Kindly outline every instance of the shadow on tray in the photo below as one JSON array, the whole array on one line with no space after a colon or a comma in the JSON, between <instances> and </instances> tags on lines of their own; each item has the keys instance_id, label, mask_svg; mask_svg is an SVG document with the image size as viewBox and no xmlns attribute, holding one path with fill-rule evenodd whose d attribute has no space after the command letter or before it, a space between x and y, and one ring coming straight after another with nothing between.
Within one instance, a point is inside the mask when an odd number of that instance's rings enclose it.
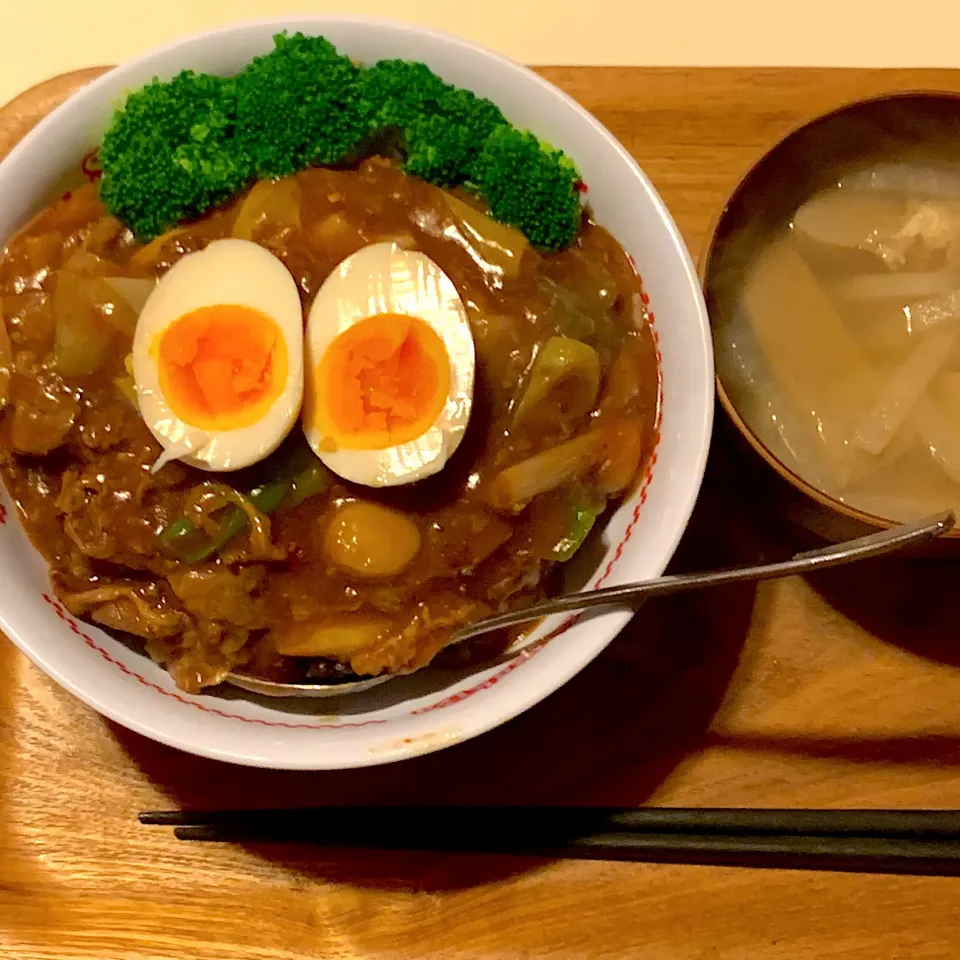
<instances>
[{"instance_id":1,"label":"shadow on tray","mask_svg":"<svg viewBox=\"0 0 960 960\"><path fill-rule=\"evenodd\" d=\"M810 582L832 607L878 638L930 660L960 667L960 645L958 641L955 591L960 580L960 560L943 558L929 560L884 558L863 564L810 577Z\"/></svg>"},{"instance_id":2,"label":"shadow on tray","mask_svg":"<svg viewBox=\"0 0 960 960\"><path fill-rule=\"evenodd\" d=\"M905 556L886 557L808 575L807 580L829 606L877 638L929 660L960 667L960 644L956 640L957 620L954 591L960 579L960 552L955 541L943 540ZM761 523L768 523L767 542L781 544L776 557L824 546L828 542L788 518L788 505L806 504L807 500L787 486L739 437L726 417L719 417L715 429L715 440L710 467L712 484L738 487L757 504L757 512L750 515L748 526L756 531Z\"/></svg>"},{"instance_id":3,"label":"shadow on tray","mask_svg":"<svg viewBox=\"0 0 960 960\"><path fill-rule=\"evenodd\" d=\"M704 744L710 722L722 702L748 629L755 596L752 585L650 601L596 661L540 705L501 727L456 747L395 764L356 770L308 773L250 769L189 756L114 726L114 734L150 778L169 796L171 806L213 809L238 807L406 804L551 804L637 805L644 802L681 760ZM489 856L463 857L421 854L316 850L305 847L251 847L258 855L311 876L373 886L440 890L481 884L536 867L537 861ZM671 568L691 570L760 559L771 554L767 523L746 522L753 505L741 497L723 470L710 470L708 484Z\"/></svg>"}]
</instances>

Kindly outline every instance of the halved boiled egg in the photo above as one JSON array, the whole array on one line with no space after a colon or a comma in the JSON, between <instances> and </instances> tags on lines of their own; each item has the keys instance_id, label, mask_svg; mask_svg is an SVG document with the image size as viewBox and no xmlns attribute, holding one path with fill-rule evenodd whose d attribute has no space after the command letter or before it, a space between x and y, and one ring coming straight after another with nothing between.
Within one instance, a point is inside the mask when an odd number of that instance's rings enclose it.
<instances>
[{"instance_id":1,"label":"halved boiled egg","mask_svg":"<svg viewBox=\"0 0 960 960\"><path fill-rule=\"evenodd\" d=\"M178 261L161 279L148 298L139 317L133 345L133 371L142 418L165 450L154 469L175 458L210 471L236 470L256 462L273 452L290 430L299 413L303 394L303 316L297 285L285 266L272 253L247 240L223 239Z\"/></svg>"},{"instance_id":2,"label":"halved boiled egg","mask_svg":"<svg viewBox=\"0 0 960 960\"><path fill-rule=\"evenodd\" d=\"M415 482L440 470L459 445L470 419L475 373L475 348L465 308L452 280L429 257L389 242L366 247L342 262L321 286L308 315L306 342L306 384L303 425L309 444L326 466L345 479L375 488Z\"/></svg>"}]
</instances>

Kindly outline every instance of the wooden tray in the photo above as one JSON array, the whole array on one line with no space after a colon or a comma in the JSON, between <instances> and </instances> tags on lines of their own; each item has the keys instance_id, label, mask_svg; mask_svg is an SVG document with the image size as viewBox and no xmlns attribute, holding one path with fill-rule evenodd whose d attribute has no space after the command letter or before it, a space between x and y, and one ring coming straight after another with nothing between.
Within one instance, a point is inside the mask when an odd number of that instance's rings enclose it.
<instances>
[{"instance_id":1,"label":"wooden tray","mask_svg":"<svg viewBox=\"0 0 960 960\"><path fill-rule=\"evenodd\" d=\"M497 731L440 754L366 771L308 774L246 770L189 757L113 726L62 692L0 638L0 956L18 960L188 958L198 960L390 957L636 957L657 960L954 957L960 948L960 883L946 880L640 865L392 855L334 855L312 851L185 845L134 822L137 810L172 805L418 802L881 806L960 806L960 648L951 596L960 572L957 562L893 562L651 604L591 667L542 705ZM638 158L670 206L695 257L712 218L750 161L792 126L844 101L889 90L930 87L960 90L960 75L944 71L570 68L541 71L596 114ZM735 451L721 417L703 497L675 565L682 568L785 555L799 546L798 534L769 507L770 476ZM0 111L0 154L55 104L99 71L61 76L27 92Z\"/></svg>"}]
</instances>

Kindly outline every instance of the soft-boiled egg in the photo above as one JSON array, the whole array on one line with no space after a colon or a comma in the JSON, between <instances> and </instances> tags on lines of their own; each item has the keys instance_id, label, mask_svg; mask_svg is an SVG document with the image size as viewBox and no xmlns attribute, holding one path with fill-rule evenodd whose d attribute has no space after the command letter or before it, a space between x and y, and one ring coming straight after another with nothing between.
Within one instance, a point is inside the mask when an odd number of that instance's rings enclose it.
<instances>
[{"instance_id":1,"label":"soft-boiled egg","mask_svg":"<svg viewBox=\"0 0 960 960\"><path fill-rule=\"evenodd\" d=\"M303 396L303 316L297 285L285 266L272 253L247 240L223 239L178 261L161 279L148 298L138 320L132 351L133 371L142 418L165 450L154 469L175 458L210 471L236 470L256 462L274 452L297 419Z\"/></svg>"},{"instance_id":2,"label":"soft-boiled egg","mask_svg":"<svg viewBox=\"0 0 960 960\"><path fill-rule=\"evenodd\" d=\"M428 257L391 243L376 243L346 258L323 283L309 311L306 340L306 382L303 428L312 449L331 470L347 480L373 487L392 486L416 481L439 471L460 444L471 413L475 372L475 348L465 308L452 280Z\"/></svg>"}]
</instances>

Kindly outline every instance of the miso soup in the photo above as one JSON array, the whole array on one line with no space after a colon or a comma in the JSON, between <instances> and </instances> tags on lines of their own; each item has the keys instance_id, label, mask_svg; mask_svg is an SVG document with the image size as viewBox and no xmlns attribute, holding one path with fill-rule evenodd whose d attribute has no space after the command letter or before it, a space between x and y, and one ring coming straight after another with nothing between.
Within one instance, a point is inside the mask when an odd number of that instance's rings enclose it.
<instances>
[{"instance_id":1,"label":"miso soup","mask_svg":"<svg viewBox=\"0 0 960 960\"><path fill-rule=\"evenodd\" d=\"M850 506L893 521L906 521L949 508L960 511L960 166L912 158L848 170L804 202L737 267L736 291L715 326L718 371L729 397L749 427L784 465L814 486Z\"/></svg>"}]
</instances>

